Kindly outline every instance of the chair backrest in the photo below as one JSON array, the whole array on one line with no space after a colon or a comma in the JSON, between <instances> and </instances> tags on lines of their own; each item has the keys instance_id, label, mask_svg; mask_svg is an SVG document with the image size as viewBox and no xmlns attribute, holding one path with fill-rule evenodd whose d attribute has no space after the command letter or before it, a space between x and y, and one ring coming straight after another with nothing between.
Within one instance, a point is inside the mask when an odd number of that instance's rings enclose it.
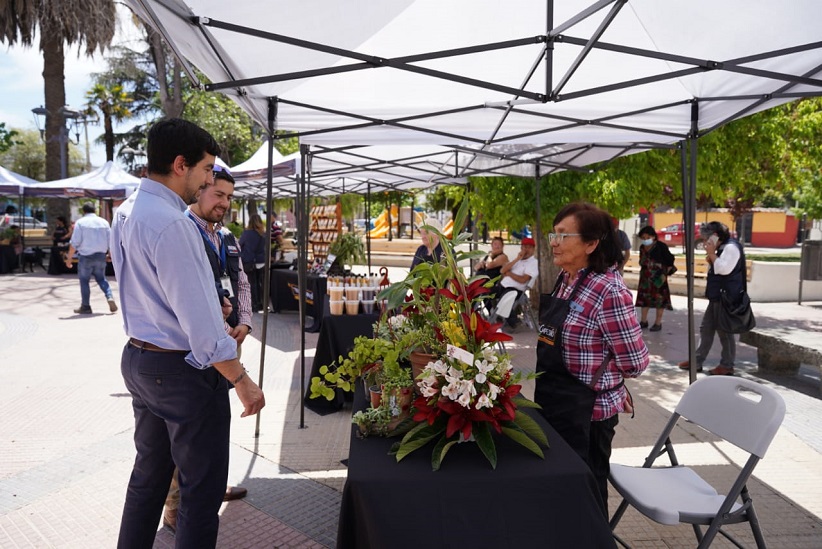
<instances>
[{"instance_id":1,"label":"chair backrest","mask_svg":"<svg viewBox=\"0 0 822 549\"><path fill-rule=\"evenodd\" d=\"M517 296L517 292L511 291L504 294L500 299L494 311L497 317L508 318L510 314Z\"/></svg>"},{"instance_id":2,"label":"chair backrest","mask_svg":"<svg viewBox=\"0 0 822 549\"><path fill-rule=\"evenodd\" d=\"M744 378L728 376L712 376L698 380L688 388L677 406L675 411L683 417L758 457L763 458L785 415L785 404L783 399L774 389Z\"/></svg>"}]
</instances>

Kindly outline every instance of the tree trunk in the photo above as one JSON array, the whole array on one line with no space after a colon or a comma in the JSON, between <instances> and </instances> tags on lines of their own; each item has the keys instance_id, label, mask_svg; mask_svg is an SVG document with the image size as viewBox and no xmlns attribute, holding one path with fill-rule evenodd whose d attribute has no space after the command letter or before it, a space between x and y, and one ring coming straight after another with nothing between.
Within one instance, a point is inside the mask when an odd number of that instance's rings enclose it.
<instances>
[{"instance_id":1,"label":"tree trunk","mask_svg":"<svg viewBox=\"0 0 822 549\"><path fill-rule=\"evenodd\" d=\"M45 123L46 167L46 182L68 177L67 169L68 161L68 139L64 132L65 124L60 110L65 104L64 67L64 52L62 39L54 33L41 33L41 48L43 52L44 67L43 71L45 98L45 108L48 112ZM48 198L46 202L46 213L49 233L54 230L57 215L63 215L69 218L70 212L68 199ZM65 159L66 173L63 173L63 159Z\"/></svg>"},{"instance_id":2,"label":"tree trunk","mask_svg":"<svg viewBox=\"0 0 822 549\"><path fill-rule=\"evenodd\" d=\"M107 161L114 161L114 148L115 148L113 127L111 114L104 110L104 131L106 155Z\"/></svg>"},{"instance_id":3,"label":"tree trunk","mask_svg":"<svg viewBox=\"0 0 822 549\"><path fill-rule=\"evenodd\" d=\"M151 28L146 27L149 45L156 72L162 109L166 118L175 118L181 116L183 109L181 67L176 58L173 63L172 85L169 86L168 68L166 63L167 57L162 37Z\"/></svg>"}]
</instances>

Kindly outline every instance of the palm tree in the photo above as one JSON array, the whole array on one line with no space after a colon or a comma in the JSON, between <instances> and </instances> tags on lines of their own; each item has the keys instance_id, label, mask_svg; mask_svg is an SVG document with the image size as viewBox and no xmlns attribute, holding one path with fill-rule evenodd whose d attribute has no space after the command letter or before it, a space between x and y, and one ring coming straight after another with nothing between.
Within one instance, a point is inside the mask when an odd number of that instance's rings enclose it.
<instances>
[{"instance_id":1,"label":"palm tree","mask_svg":"<svg viewBox=\"0 0 822 549\"><path fill-rule=\"evenodd\" d=\"M53 115L46 117L45 137L46 141L46 180L55 180L61 177L60 147L66 147L64 152L68 156L67 141L59 139L64 125L63 117L56 115L65 104L64 46L77 44L85 47L85 53L90 56L97 50L103 51L110 44L114 36L116 21L115 0L0 0L0 42L11 46L19 43L25 46L31 46L37 29L40 37L39 47L43 54L44 64L43 74L44 82L45 110ZM48 214L50 220L67 209L67 205L49 199Z\"/></svg>"},{"instance_id":2,"label":"palm tree","mask_svg":"<svg viewBox=\"0 0 822 549\"><path fill-rule=\"evenodd\" d=\"M102 116L104 124L104 137L107 161L114 161L114 154L115 138L113 128L113 121L119 122L132 116L130 105L133 101L130 93L124 90L122 85L115 83L107 84L99 79L92 88L86 92L87 104L88 109L92 111L98 111Z\"/></svg>"}]
</instances>

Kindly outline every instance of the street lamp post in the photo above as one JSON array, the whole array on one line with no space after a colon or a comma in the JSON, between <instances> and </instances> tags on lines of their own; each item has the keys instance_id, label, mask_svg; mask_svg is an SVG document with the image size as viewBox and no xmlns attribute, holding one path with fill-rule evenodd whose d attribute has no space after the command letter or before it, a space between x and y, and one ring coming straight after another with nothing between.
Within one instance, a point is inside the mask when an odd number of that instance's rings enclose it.
<instances>
[{"instance_id":1,"label":"street lamp post","mask_svg":"<svg viewBox=\"0 0 822 549\"><path fill-rule=\"evenodd\" d=\"M86 132L87 132L88 117L83 113L67 106L62 106L57 113L62 119L61 130L58 135L53 138L60 144L60 151L61 179L66 179L68 176L68 157L67 144L71 141L70 137L69 120L73 120L76 134L76 142L79 142L79 132L76 131L77 125L81 123L86 125ZM35 123L40 133L41 139L44 139L46 126L48 117L53 114L45 108L42 106L31 109L35 117ZM88 143L88 138L86 133L86 159L87 169L90 168L90 153ZM43 118L43 123L41 127L40 119L41 115Z\"/></svg>"}]
</instances>

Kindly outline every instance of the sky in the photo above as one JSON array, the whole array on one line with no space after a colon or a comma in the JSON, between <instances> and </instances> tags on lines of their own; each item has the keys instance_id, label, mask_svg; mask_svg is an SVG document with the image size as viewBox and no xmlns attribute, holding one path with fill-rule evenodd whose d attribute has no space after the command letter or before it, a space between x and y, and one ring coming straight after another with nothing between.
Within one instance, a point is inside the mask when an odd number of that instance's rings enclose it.
<instances>
[{"instance_id":1,"label":"sky","mask_svg":"<svg viewBox=\"0 0 822 549\"><path fill-rule=\"evenodd\" d=\"M44 84L42 76L43 64L42 56L38 48L39 37L35 37L33 47L26 48L18 44L12 47L0 43L0 122L5 122L6 128L37 129L31 110L44 104ZM79 110L85 103L85 93L93 83L92 73L104 71L107 66L104 59L105 55L96 54L90 58L83 54L78 57L78 49L74 47L66 50L65 61L65 75L66 105ZM131 12L123 6L118 5L118 23L114 42L127 44L140 36L131 21ZM88 129L91 162L93 167L99 167L106 162L104 146L93 141L103 133L102 122L97 125L89 124ZM85 154L85 140L81 125L79 150ZM129 127L134 123L127 121L124 126ZM76 138L72 129L72 139Z\"/></svg>"}]
</instances>

